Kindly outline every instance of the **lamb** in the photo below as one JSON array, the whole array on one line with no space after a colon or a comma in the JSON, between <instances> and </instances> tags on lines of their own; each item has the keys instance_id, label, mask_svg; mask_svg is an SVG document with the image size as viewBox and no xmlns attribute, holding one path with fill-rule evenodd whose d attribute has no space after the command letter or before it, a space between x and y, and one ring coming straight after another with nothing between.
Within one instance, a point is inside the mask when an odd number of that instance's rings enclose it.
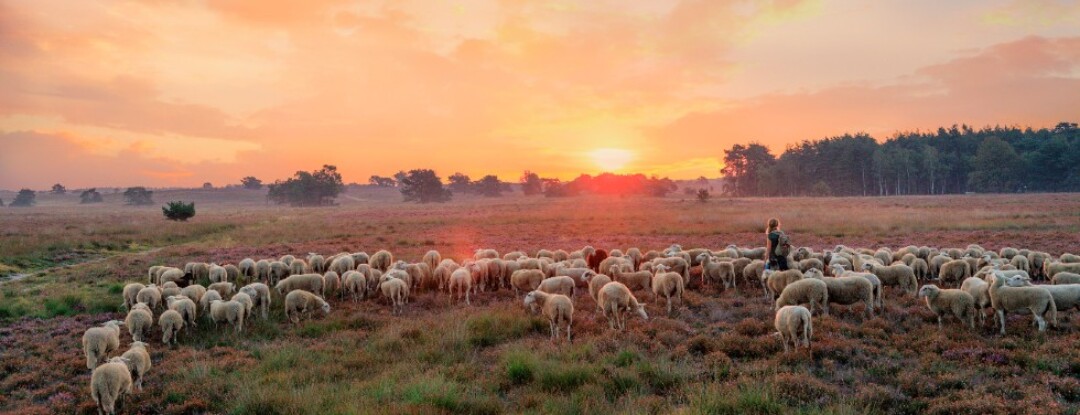
<instances>
[{"instance_id":1,"label":"lamb","mask_svg":"<svg viewBox=\"0 0 1080 415\"><path fill-rule=\"evenodd\" d=\"M345 255L347 256L336 257L331 263L328 270L335 272L342 276L344 276L347 272L356 269L356 264L354 260L351 256Z\"/></svg>"},{"instance_id":2,"label":"lamb","mask_svg":"<svg viewBox=\"0 0 1080 415\"><path fill-rule=\"evenodd\" d=\"M209 268L208 273L208 278L211 283L226 282L228 281L226 269L216 264L212 264Z\"/></svg>"},{"instance_id":3,"label":"lamb","mask_svg":"<svg viewBox=\"0 0 1080 415\"><path fill-rule=\"evenodd\" d=\"M671 315L672 305L672 297L677 298L681 303L685 285L681 275L674 272L666 272L666 267L660 266L657 273L652 280L652 291L655 298L665 297L668 315Z\"/></svg>"},{"instance_id":4,"label":"lamb","mask_svg":"<svg viewBox=\"0 0 1080 415\"><path fill-rule=\"evenodd\" d=\"M582 276L581 279L588 282L589 294L596 304L596 310L601 311L598 294L600 289L606 284L612 282L611 278L603 274L590 273Z\"/></svg>"},{"instance_id":5,"label":"lamb","mask_svg":"<svg viewBox=\"0 0 1080 415\"><path fill-rule=\"evenodd\" d=\"M322 296L324 293L324 280L322 275L316 274L301 274L287 277L276 284L274 288L280 295L285 296L291 291L301 289Z\"/></svg>"},{"instance_id":6,"label":"lamb","mask_svg":"<svg viewBox=\"0 0 1080 415\"><path fill-rule=\"evenodd\" d=\"M540 307L544 315L548 318L551 331L551 341L554 342L559 338L560 327L564 321L566 322L567 342L571 342L571 328L574 311L573 302L566 295L548 293L540 290L536 290L528 293L524 299L524 303L527 308L531 308L535 305Z\"/></svg>"},{"instance_id":7,"label":"lamb","mask_svg":"<svg viewBox=\"0 0 1080 415\"><path fill-rule=\"evenodd\" d=\"M1000 332L1004 336L1006 323L1005 318L1006 312L1024 309L1029 310L1032 314L1040 332L1046 331L1046 321L1044 316L1048 316L1056 327L1057 321L1057 309L1053 298L1049 291L1042 287L1013 287L1005 286L1006 277L996 270L989 276L994 279L989 288L989 292L992 305L995 310L1000 327Z\"/></svg>"},{"instance_id":8,"label":"lamb","mask_svg":"<svg viewBox=\"0 0 1080 415\"><path fill-rule=\"evenodd\" d=\"M785 287L792 282L803 279L804 277L803 273L795 269L791 269L785 271L765 270L762 276L765 282L766 292L766 298L770 300L775 301L780 295Z\"/></svg>"},{"instance_id":9,"label":"lamb","mask_svg":"<svg viewBox=\"0 0 1080 415\"><path fill-rule=\"evenodd\" d=\"M883 286L880 279L875 275L871 273L850 271L844 270L840 265L835 265L832 267L834 276L839 277L857 276L868 280L872 285L874 304L876 308L881 309L884 313L883 290Z\"/></svg>"},{"instance_id":10,"label":"lamb","mask_svg":"<svg viewBox=\"0 0 1080 415\"><path fill-rule=\"evenodd\" d=\"M124 286L122 293L124 300L124 304L126 308L130 310L137 302L137 296L140 291L146 287L145 285L138 283L129 283Z\"/></svg>"},{"instance_id":11,"label":"lamb","mask_svg":"<svg viewBox=\"0 0 1080 415\"><path fill-rule=\"evenodd\" d=\"M942 317L946 312L950 312L962 322L966 322L970 328L974 328L975 301L972 295L962 289L941 289L935 285L929 284L921 287L918 293L918 297L924 297L928 307L937 317L938 324L940 330L942 327Z\"/></svg>"},{"instance_id":12,"label":"lamb","mask_svg":"<svg viewBox=\"0 0 1080 415\"><path fill-rule=\"evenodd\" d=\"M985 315L984 310L988 308L992 308L991 300L989 296L989 284L983 279L976 277L969 277L963 281L960 289L969 294L973 299L974 305L980 325L985 324Z\"/></svg>"},{"instance_id":13,"label":"lamb","mask_svg":"<svg viewBox=\"0 0 1080 415\"><path fill-rule=\"evenodd\" d=\"M307 263L310 270L305 270L305 273L309 272L314 273L326 273L326 263L324 257L315 253L309 253L307 259Z\"/></svg>"},{"instance_id":14,"label":"lamb","mask_svg":"<svg viewBox=\"0 0 1080 415\"><path fill-rule=\"evenodd\" d=\"M243 324L246 312L246 307L241 302L233 301L214 300L210 302L210 316L212 321L216 324L224 322L234 326L236 333L240 333L243 329Z\"/></svg>"},{"instance_id":15,"label":"lamb","mask_svg":"<svg viewBox=\"0 0 1080 415\"><path fill-rule=\"evenodd\" d=\"M87 363L87 368L92 370L100 362L106 359L110 353L118 349L120 342L120 326L123 322L116 320L112 320L104 323L101 327L93 327L86 330L82 338L82 344Z\"/></svg>"},{"instance_id":16,"label":"lamb","mask_svg":"<svg viewBox=\"0 0 1080 415\"><path fill-rule=\"evenodd\" d=\"M868 279L855 273L850 274L846 273L839 277L826 278L820 271L812 270L805 275L809 278L822 280L826 284L828 295L824 312L825 316L829 314L829 304L851 305L862 302L865 308L866 318L872 318L874 311L874 284Z\"/></svg>"},{"instance_id":17,"label":"lamb","mask_svg":"<svg viewBox=\"0 0 1080 415\"><path fill-rule=\"evenodd\" d=\"M560 294L573 299L575 292L575 283L573 278L569 276L557 276L542 280L536 290L551 294ZM588 272L592 272L590 269Z\"/></svg>"},{"instance_id":18,"label":"lamb","mask_svg":"<svg viewBox=\"0 0 1080 415\"><path fill-rule=\"evenodd\" d=\"M370 257L368 263L373 269L377 269L385 273L393 263L393 258L392 254L388 251L384 250L380 250Z\"/></svg>"},{"instance_id":19,"label":"lamb","mask_svg":"<svg viewBox=\"0 0 1080 415\"><path fill-rule=\"evenodd\" d=\"M776 313L774 322L774 326L782 340L785 352L789 351L789 342L793 345L796 351L802 343L809 349L812 335L812 325L811 312L807 308L800 306L789 306L781 307Z\"/></svg>"},{"instance_id":20,"label":"lamb","mask_svg":"<svg viewBox=\"0 0 1080 415\"><path fill-rule=\"evenodd\" d=\"M472 273L465 267L456 269L452 273L448 285L448 289L450 296L450 302L452 305L455 292L458 294L458 300L460 301L463 293L464 299L467 305L471 305L469 295L472 290ZM537 270L530 270L530 275L537 275L538 281L543 277L542 273ZM518 286L515 284L515 294L516 296Z\"/></svg>"},{"instance_id":21,"label":"lamb","mask_svg":"<svg viewBox=\"0 0 1080 415\"><path fill-rule=\"evenodd\" d=\"M633 311L645 320L649 320L644 308L644 304L639 303L628 288L620 282L611 282L603 286L598 293L598 299L605 316L609 322L609 328L621 331L625 329L625 318L621 315L627 311Z\"/></svg>"},{"instance_id":22,"label":"lamb","mask_svg":"<svg viewBox=\"0 0 1080 415\"><path fill-rule=\"evenodd\" d=\"M514 272L511 276L511 286L514 288L515 296L518 296L521 291L527 292L535 290L539 287L540 283L545 279L545 275L542 271L533 269L522 269Z\"/></svg>"},{"instance_id":23,"label":"lamb","mask_svg":"<svg viewBox=\"0 0 1080 415\"><path fill-rule=\"evenodd\" d=\"M131 336L134 341L143 341L149 333L152 327L153 321L153 315L149 308L146 304L140 303L134 306L128 313L125 319L125 325Z\"/></svg>"},{"instance_id":24,"label":"lamb","mask_svg":"<svg viewBox=\"0 0 1080 415\"><path fill-rule=\"evenodd\" d=\"M702 268L702 284L705 285L706 281L721 282L724 289L731 287L737 291L735 280L735 264L729 261L714 261L714 258L705 253L701 253L697 258Z\"/></svg>"},{"instance_id":25,"label":"lamb","mask_svg":"<svg viewBox=\"0 0 1080 415\"><path fill-rule=\"evenodd\" d=\"M391 301L392 309L392 314L399 314L403 312L403 308L408 292L408 285L404 280L393 277L387 278L379 284L379 288L383 295Z\"/></svg>"},{"instance_id":26,"label":"lamb","mask_svg":"<svg viewBox=\"0 0 1080 415\"><path fill-rule=\"evenodd\" d=\"M1051 279L1058 274L1064 272L1076 274L1080 274L1080 263L1073 263L1055 262L1057 263L1052 263L1046 266L1045 275Z\"/></svg>"},{"instance_id":27,"label":"lamb","mask_svg":"<svg viewBox=\"0 0 1080 415\"><path fill-rule=\"evenodd\" d=\"M815 305L822 308L822 310L827 310L829 299L829 292L827 284L822 280L811 278L805 278L800 280L794 281L784 287L774 304L774 310L778 310L790 305L797 305L809 303L809 309L811 313L815 310Z\"/></svg>"},{"instance_id":28,"label":"lamb","mask_svg":"<svg viewBox=\"0 0 1080 415\"><path fill-rule=\"evenodd\" d=\"M132 393L133 384L129 368L123 358L116 357L93 370L90 384L91 394L97 406L99 414L115 415L117 407L121 406L124 395Z\"/></svg>"},{"instance_id":29,"label":"lamb","mask_svg":"<svg viewBox=\"0 0 1080 415\"><path fill-rule=\"evenodd\" d=\"M200 312L205 315L209 320L210 304L214 301L223 299L218 291L208 291L200 300Z\"/></svg>"},{"instance_id":30,"label":"lamb","mask_svg":"<svg viewBox=\"0 0 1080 415\"><path fill-rule=\"evenodd\" d=\"M367 281L365 275L357 271L347 271L344 275L344 289L349 293L355 303L360 299L367 297ZM335 271L327 271L331 273Z\"/></svg>"},{"instance_id":31,"label":"lamb","mask_svg":"<svg viewBox=\"0 0 1080 415\"><path fill-rule=\"evenodd\" d=\"M185 322L183 316L175 310L170 309L163 312L159 318L158 323L162 330L163 335L162 342L167 345L171 343L173 345L177 344L177 338L179 333L185 326Z\"/></svg>"},{"instance_id":32,"label":"lamb","mask_svg":"<svg viewBox=\"0 0 1080 415\"><path fill-rule=\"evenodd\" d=\"M1057 272L1051 279L1052 285L1073 284L1080 284L1080 274L1076 273L1066 272Z\"/></svg>"},{"instance_id":33,"label":"lamb","mask_svg":"<svg viewBox=\"0 0 1080 415\"><path fill-rule=\"evenodd\" d=\"M161 304L162 298L160 289L153 284L142 289L136 294L136 302L146 304L151 309L158 309Z\"/></svg>"},{"instance_id":34,"label":"lamb","mask_svg":"<svg viewBox=\"0 0 1080 415\"><path fill-rule=\"evenodd\" d=\"M221 282L210 284L207 288L208 291L216 291L223 298L228 298L234 293L235 289L235 284L230 282Z\"/></svg>"},{"instance_id":35,"label":"lamb","mask_svg":"<svg viewBox=\"0 0 1080 415\"><path fill-rule=\"evenodd\" d=\"M883 285L889 285L898 286L911 294L915 294L918 288L918 282L912 268L901 264L887 266L867 263L863 265L863 269L876 275L881 281Z\"/></svg>"},{"instance_id":36,"label":"lamb","mask_svg":"<svg viewBox=\"0 0 1080 415\"><path fill-rule=\"evenodd\" d=\"M193 326L193 327L197 326L196 322L197 316L197 307L195 302L191 301L191 299L184 296L171 296L166 299L168 309L175 311L182 316L185 323Z\"/></svg>"},{"instance_id":37,"label":"lamb","mask_svg":"<svg viewBox=\"0 0 1080 415\"><path fill-rule=\"evenodd\" d=\"M267 318L271 301L270 289L265 284L259 283L251 283L241 288L240 291L248 295L254 302L255 307L260 309L263 320Z\"/></svg>"},{"instance_id":38,"label":"lamb","mask_svg":"<svg viewBox=\"0 0 1080 415\"><path fill-rule=\"evenodd\" d=\"M152 366L150 356L146 348L146 343L139 341L134 341L129 347L129 349L123 353L121 357L128 367L134 384L141 393L143 380L146 374Z\"/></svg>"}]
</instances>

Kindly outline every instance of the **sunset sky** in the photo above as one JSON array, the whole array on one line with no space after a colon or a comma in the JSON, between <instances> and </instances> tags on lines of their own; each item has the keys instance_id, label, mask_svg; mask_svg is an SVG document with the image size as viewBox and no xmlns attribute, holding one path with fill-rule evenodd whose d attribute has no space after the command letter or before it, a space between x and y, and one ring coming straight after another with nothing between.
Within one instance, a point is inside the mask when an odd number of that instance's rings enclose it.
<instances>
[{"instance_id":1,"label":"sunset sky","mask_svg":"<svg viewBox=\"0 0 1080 415\"><path fill-rule=\"evenodd\" d=\"M186 1L0 0L0 189L99 186L196 186L202 183L232 184L248 174L270 181L327 164L337 164L347 182L365 182L370 175L424 167L446 176L459 171L477 178L489 172L514 181L526 169L561 179L606 170L653 173L674 178L717 177L724 147L759 140L779 154L788 143L851 132L867 132L882 140L895 132L958 124L1051 127L1059 121L1080 121L1080 1L1040 0L1015 1L713 0L468 1L222 0Z\"/></svg>"}]
</instances>

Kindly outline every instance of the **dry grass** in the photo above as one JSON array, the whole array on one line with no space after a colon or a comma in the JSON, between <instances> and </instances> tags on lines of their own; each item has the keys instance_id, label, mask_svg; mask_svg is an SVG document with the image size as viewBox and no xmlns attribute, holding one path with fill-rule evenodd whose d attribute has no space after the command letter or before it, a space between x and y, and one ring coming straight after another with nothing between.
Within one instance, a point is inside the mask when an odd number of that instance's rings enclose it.
<instances>
[{"instance_id":1,"label":"dry grass","mask_svg":"<svg viewBox=\"0 0 1080 415\"><path fill-rule=\"evenodd\" d=\"M999 337L989 327L970 332L948 323L951 334L939 333L931 313L915 299L890 290L886 313L864 323L858 309L815 320L814 353L781 354L781 344L770 334L772 311L755 286L740 287L739 293L704 291L693 284L683 306L669 319L648 295L650 322L631 319L627 333L612 334L587 297L577 298L573 344L550 344L545 320L527 314L510 292L481 293L471 307L449 306L443 293L420 293L401 316L392 316L384 301L337 302L331 315L294 326L284 323L279 300L270 321L259 321L240 337L202 324L174 350L152 341L153 368L145 389L128 402L132 412L159 413L806 413L1075 413L1080 407L1080 356L1074 311L1062 313L1062 328L1038 336L1024 315L1010 320L1008 336ZM468 199L437 206L401 205L392 194L359 194L335 208L295 209L263 206L260 194L156 195L156 200L196 199L199 212L191 224L165 222L157 208L118 208L111 199L105 206L81 209L48 198L32 210L0 208L0 263L25 271L93 256L122 254L97 263L71 266L0 287L0 413L92 413L88 379L78 340L85 328L119 316L119 289L125 281L143 280L148 265L203 260L226 262L294 253L391 249L397 256L416 261L429 248L461 259L480 246L500 249L577 248L581 246L661 248L671 243L708 247L757 243L764 218L778 215L798 243L822 248L840 243L861 246L924 244L955 247L978 242L985 247L1024 246L1059 253L1080 248L1080 195L973 196L863 199L717 199L708 204L673 199L534 198Z\"/></svg>"}]
</instances>

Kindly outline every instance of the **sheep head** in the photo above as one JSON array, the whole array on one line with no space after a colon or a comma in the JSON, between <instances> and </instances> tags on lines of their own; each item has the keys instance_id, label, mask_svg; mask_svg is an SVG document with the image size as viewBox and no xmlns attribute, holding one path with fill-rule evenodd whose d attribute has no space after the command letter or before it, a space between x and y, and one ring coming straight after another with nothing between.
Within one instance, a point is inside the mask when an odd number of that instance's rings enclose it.
<instances>
[{"instance_id":1,"label":"sheep head","mask_svg":"<svg viewBox=\"0 0 1080 415\"><path fill-rule=\"evenodd\" d=\"M647 321L649 317L648 316L645 310L644 305L645 304L638 304L635 311L642 319Z\"/></svg>"},{"instance_id":2,"label":"sheep head","mask_svg":"<svg viewBox=\"0 0 1080 415\"><path fill-rule=\"evenodd\" d=\"M918 293L918 298L927 297L931 298L936 297L940 290L937 286L930 284L921 287Z\"/></svg>"},{"instance_id":3,"label":"sheep head","mask_svg":"<svg viewBox=\"0 0 1080 415\"><path fill-rule=\"evenodd\" d=\"M816 268L811 268L803 275L808 278L823 279L824 275L822 271Z\"/></svg>"},{"instance_id":4,"label":"sheep head","mask_svg":"<svg viewBox=\"0 0 1080 415\"><path fill-rule=\"evenodd\" d=\"M588 282L590 277L594 276L595 272L591 270L586 270L588 271L583 272L580 278L582 282Z\"/></svg>"},{"instance_id":5,"label":"sheep head","mask_svg":"<svg viewBox=\"0 0 1080 415\"><path fill-rule=\"evenodd\" d=\"M321 310L322 308L323 313L328 315L330 311L331 308L328 302L322 301Z\"/></svg>"},{"instance_id":6,"label":"sheep head","mask_svg":"<svg viewBox=\"0 0 1080 415\"><path fill-rule=\"evenodd\" d=\"M1022 275L1014 275L1007 278L1005 285L1012 287L1032 286L1030 278L1026 276Z\"/></svg>"},{"instance_id":7,"label":"sheep head","mask_svg":"<svg viewBox=\"0 0 1080 415\"><path fill-rule=\"evenodd\" d=\"M867 262L862 265L863 270L868 271L874 270L873 269L874 265L872 264L874 263Z\"/></svg>"}]
</instances>

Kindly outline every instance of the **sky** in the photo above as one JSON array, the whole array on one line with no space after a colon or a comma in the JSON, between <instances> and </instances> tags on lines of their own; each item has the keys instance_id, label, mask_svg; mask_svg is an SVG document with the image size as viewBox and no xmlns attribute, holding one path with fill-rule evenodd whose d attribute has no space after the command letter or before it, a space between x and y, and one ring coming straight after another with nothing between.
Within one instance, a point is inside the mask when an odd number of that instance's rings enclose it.
<instances>
[{"instance_id":1,"label":"sky","mask_svg":"<svg viewBox=\"0 0 1080 415\"><path fill-rule=\"evenodd\" d=\"M724 149L736 143L761 142L778 154L790 143L862 131L882 140L900 131L929 130L954 124L1050 127L1060 121L1080 121L1080 1L1042 0L859 1L853 0L728 1L724 0L477 0L473 1L223 0L0 0L0 189L46 188L58 182L70 187L170 186L226 185L252 174L268 182L328 164L337 165L346 182L366 182L369 175L432 167L444 178L458 171L477 178L490 173L513 182L526 170L564 179L606 171L654 174L679 179L718 176Z\"/></svg>"}]
</instances>

